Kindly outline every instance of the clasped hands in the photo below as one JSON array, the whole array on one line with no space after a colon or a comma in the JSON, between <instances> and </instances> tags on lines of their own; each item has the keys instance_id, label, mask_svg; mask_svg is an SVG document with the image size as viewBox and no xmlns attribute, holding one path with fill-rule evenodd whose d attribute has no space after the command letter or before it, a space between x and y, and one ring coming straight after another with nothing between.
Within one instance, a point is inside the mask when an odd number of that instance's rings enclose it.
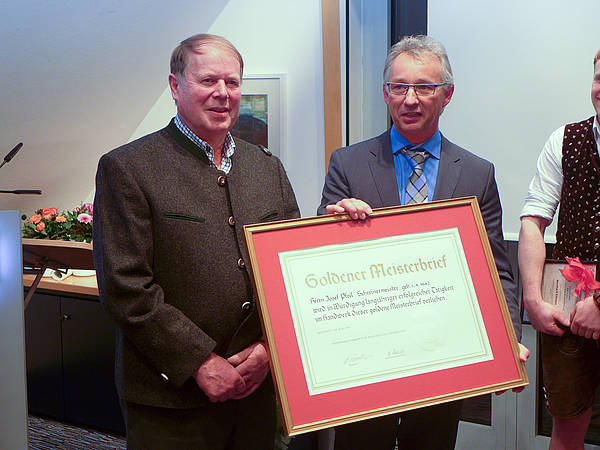
<instances>
[{"instance_id":1,"label":"clasped hands","mask_svg":"<svg viewBox=\"0 0 600 450\"><path fill-rule=\"evenodd\" d=\"M241 399L251 394L258 388L269 372L269 358L265 343L257 342L226 359L215 354L211 353L194 374L194 378L197 384L205 393L211 402L223 402L230 399Z\"/></svg>"},{"instance_id":2,"label":"clasped hands","mask_svg":"<svg viewBox=\"0 0 600 450\"><path fill-rule=\"evenodd\" d=\"M577 302L569 318L568 318L559 310L553 306L542 301L535 303L532 311L528 311L533 327L538 331L559 336L563 335L568 328L574 334L587 338L591 338L597 340L600 338L600 311L591 294L582 301Z\"/></svg>"}]
</instances>

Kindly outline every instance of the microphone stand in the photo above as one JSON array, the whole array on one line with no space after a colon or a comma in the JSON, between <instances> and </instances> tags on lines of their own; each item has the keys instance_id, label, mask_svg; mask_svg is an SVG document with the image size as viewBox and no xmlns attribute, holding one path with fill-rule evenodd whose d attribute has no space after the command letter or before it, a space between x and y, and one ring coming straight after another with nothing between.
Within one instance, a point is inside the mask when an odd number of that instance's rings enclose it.
<instances>
[{"instance_id":1,"label":"microphone stand","mask_svg":"<svg viewBox=\"0 0 600 450\"><path fill-rule=\"evenodd\" d=\"M32 190L28 189L20 189L16 190L0 190L0 194L16 194L35 195L41 195L43 191L36 189Z\"/></svg>"}]
</instances>

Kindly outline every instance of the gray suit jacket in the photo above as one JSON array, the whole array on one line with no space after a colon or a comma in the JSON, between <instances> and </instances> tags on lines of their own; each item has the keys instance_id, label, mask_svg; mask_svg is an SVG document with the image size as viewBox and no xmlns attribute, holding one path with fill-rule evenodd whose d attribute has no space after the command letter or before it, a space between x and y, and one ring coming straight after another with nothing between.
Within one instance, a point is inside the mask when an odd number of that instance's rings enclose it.
<instances>
[{"instance_id":1,"label":"gray suit jacket","mask_svg":"<svg viewBox=\"0 0 600 450\"><path fill-rule=\"evenodd\" d=\"M485 160L452 143L442 136L442 143L438 175L433 199L438 200L476 195L480 207L516 334L520 340L521 326L516 285L504 243L502 228L502 211L492 163ZM389 130L379 136L335 151L331 157L320 204L317 214L326 214L325 207L342 199L353 197L364 201L374 208L400 205L400 201L389 134Z\"/></svg>"}]
</instances>

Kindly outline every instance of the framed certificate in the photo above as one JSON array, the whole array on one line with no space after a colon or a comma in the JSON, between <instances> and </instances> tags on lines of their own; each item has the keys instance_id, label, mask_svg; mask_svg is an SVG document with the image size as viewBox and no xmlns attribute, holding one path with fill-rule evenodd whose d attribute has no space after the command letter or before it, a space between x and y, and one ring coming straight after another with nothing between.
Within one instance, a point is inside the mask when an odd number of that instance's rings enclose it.
<instances>
[{"instance_id":1,"label":"framed certificate","mask_svg":"<svg viewBox=\"0 0 600 450\"><path fill-rule=\"evenodd\" d=\"M569 317L577 302L586 298L583 290L576 296L573 295L578 283L567 281L562 275L561 271L567 264L565 260L547 259L544 265L541 290L543 300L548 303L556 307ZM597 279L598 274L596 261L582 261L583 268L590 269Z\"/></svg>"},{"instance_id":2,"label":"framed certificate","mask_svg":"<svg viewBox=\"0 0 600 450\"><path fill-rule=\"evenodd\" d=\"M286 432L291 435L402 411L526 385L528 381L524 366L520 363L518 346L476 198L471 197L408 206L378 209L365 221L353 221L346 215L332 215L245 226L244 233L265 338L270 354L272 371Z\"/></svg>"}]
</instances>

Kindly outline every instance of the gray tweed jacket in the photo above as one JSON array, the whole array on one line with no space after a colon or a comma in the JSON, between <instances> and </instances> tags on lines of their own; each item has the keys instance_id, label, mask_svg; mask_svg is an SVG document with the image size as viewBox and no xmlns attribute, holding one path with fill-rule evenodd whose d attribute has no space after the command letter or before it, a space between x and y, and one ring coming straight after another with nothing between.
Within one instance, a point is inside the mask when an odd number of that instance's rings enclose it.
<instances>
[{"instance_id":1,"label":"gray tweed jacket","mask_svg":"<svg viewBox=\"0 0 600 450\"><path fill-rule=\"evenodd\" d=\"M122 400L160 407L187 408L204 404L208 401L191 376L212 351L226 357L235 353L261 338L261 332L249 274L244 262L246 258L242 230L244 224L299 217L299 212L294 194L283 167L278 159L257 147L237 139L232 168L227 176L210 165L205 155L171 123L167 127L107 153L100 160L96 177L96 192L94 208L94 257L101 302L118 325L116 360L116 386Z\"/></svg>"}]
</instances>

